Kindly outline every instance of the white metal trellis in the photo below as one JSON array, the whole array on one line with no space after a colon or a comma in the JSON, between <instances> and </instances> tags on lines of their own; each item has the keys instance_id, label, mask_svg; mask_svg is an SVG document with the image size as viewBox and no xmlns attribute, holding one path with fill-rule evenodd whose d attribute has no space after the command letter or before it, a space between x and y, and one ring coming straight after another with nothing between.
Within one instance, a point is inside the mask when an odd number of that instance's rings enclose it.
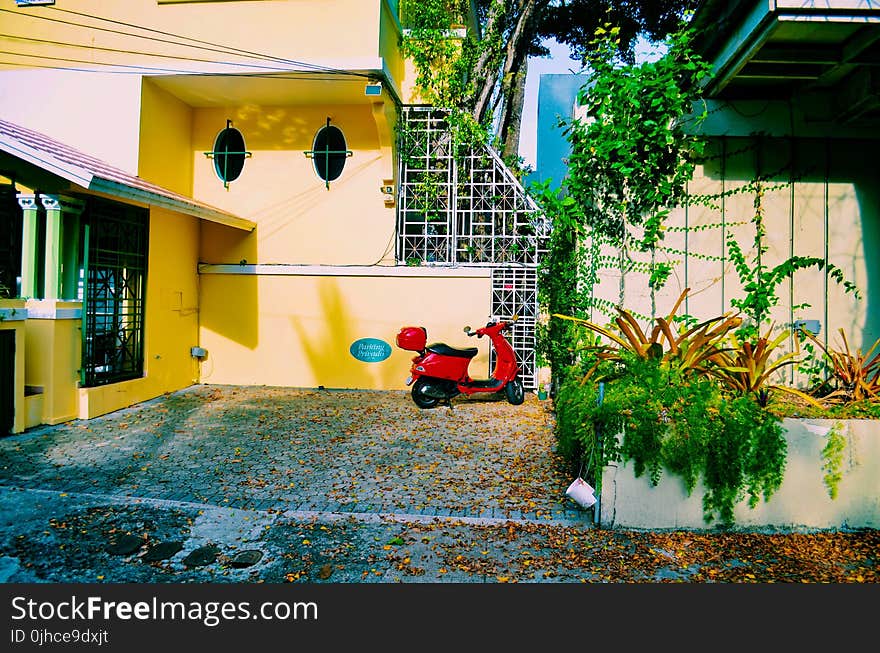
<instances>
[{"instance_id":1,"label":"white metal trellis","mask_svg":"<svg viewBox=\"0 0 880 653\"><path fill-rule=\"evenodd\" d=\"M549 231L547 222L538 206L492 148L458 148L449 131L445 112L427 107L406 107L403 112L400 139L400 185L398 203L398 261L410 264L436 263L496 266L506 264L536 265L544 249L544 243Z\"/></svg>"}]
</instances>

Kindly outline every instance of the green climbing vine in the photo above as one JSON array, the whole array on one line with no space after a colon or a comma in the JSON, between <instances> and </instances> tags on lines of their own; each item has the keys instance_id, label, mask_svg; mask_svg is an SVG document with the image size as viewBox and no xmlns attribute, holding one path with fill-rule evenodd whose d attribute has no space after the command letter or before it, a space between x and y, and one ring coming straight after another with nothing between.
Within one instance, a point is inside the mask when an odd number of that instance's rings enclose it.
<instances>
[{"instance_id":1,"label":"green climbing vine","mask_svg":"<svg viewBox=\"0 0 880 653\"><path fill-rule=\"evenodd\" d=\"M617 247L620 276L620 304L624 298L624 279L632 264L631 250L650 253L649 284L653 300L655 291L664 285L672 270L671 264L656 261L656 250L661 241L670 210L683 203L687 196L687 187L706 142L699 132L699 125L706 115L705 110L693 111L700 103L700 86L710 69L692 50L693 32L684 27L666 40L666 54L657 60L634 65L622 65L619 59L619 30L608 26L597 31L588 60L591 78L578 97L588 118L571 120L567 125L567 135L571 145L566 191L577 203L591 237L605 238Z\"/></svg>"},{"instance_id":2,"label":"green climbing vine","mask_svg":"<svg viewBox=\"0 0 880 653\"><path fill-rule=\"evenodd\" d=\"M828 492L829 497L833 500L837 498L839 483L842 479L842 466L844 454L846 447L846 440L843 434L843 423L835 422L826 435L826 442L821 453L823 474L823 482Z\"/></svg>"}]
</instances>

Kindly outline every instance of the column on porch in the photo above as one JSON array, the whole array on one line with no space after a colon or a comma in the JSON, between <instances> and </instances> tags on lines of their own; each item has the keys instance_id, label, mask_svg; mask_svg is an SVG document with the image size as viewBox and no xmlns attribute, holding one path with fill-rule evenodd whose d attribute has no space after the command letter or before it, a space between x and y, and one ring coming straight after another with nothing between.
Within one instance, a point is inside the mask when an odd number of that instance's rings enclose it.
<instances>
[{"instance_id":1,"label":"column on porch","mask_svg":"<svg viewBox=\"0 0 880 653\"><path fill-rule=\"evenodd\" d=\"M46 212L46 245L44 262L45 276L44 299L76 299L79 273L79 220L84 208L84 202L59 195L41 194L40 200Z\"/></svg>"}]
</instances>

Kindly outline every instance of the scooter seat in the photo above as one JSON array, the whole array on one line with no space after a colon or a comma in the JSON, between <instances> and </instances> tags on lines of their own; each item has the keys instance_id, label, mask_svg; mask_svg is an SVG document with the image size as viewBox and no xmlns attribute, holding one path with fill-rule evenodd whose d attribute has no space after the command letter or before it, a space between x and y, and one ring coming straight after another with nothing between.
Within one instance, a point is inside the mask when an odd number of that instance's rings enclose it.
<instances>
[{"instance_id":1,"label":"scooter seat","mask_svg":"<svg viewBox=\"0 0 880 653\"><path fill-rule=\"evenodd\" d=\"M466 358L472 358L477 355L478 351L477 347L471 348L459 349L451 347L443 343L434 343L427 346L426 351L432 353L439 355Z\"/></svg>"}]
</instances>

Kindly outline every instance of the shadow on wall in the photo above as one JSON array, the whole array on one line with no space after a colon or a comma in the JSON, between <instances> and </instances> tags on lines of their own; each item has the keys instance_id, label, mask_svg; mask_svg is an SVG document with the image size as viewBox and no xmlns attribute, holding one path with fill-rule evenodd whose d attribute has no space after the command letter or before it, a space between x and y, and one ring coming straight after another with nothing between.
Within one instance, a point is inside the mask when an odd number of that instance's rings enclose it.
<instances>
[{"instance_id":1,"label":"shadow on wall","mask_svg":"<svg viewBox=\"0 0 880 653\"><path fill-rule=\"evenodd\" d=\"M772 266L793 255L821 258L827 253L830 262L840 268L847 279L858 284L862 299L857 300L832 279L828 279L828 296L824 295L821 272L813 267L795 272L791 289L786 281L777 288L780 301L777 311L792 311L796 319L799 304L807 317L826 314L828 324L822 324L823 331L833 339L841 327L855 346L870 345L880 334L880 313L878 309L880 278L877 249L880 244L880 194L876 183L878 168L872 157L872 149L859 140L798 139L729 137L714 143L719 155L704 170L705 178L718 184L712 192L723 190L729 194L709 222L726 224L727 234L735 234L748 258L755 229L748 223L754 214L753 193L737 194L759 170L767 182L763 203L768 252L764 262ZM728 261L723 271L727 298L742 296L742 287ZM702 252L697 254L722 254L727 248L721 243L719 252ZM864 308L858 305L859 301L868 303ZM745 226L733 226L738 222L745 222Z\"/></svg>"},{"instance_id":2,"label":"shadow on wall","mask_svg":"<svg viewBox=\"0 0 880 653\"><path fill-rule=\"evenodd\" d=\"M876 178L858 184L856 193L860 212L867 279L866 288L862 289L865 303L865 320L862 345L862 350L866 351L880 336L880 189Z\"/></svg>"},{"instance_id":3,"label":"shadow on wall","mask_svg":"<svg viewBox=\"0 0 880 653\"><path fill-rule=\"evenodd\" d=\"M207 275L211 282L206 282L206 276L201 276L199 301L201 326L250 349L255 349L259 343L258 312L258 277L254 275ZM256 234L213 223L203 223L202 228L200 261L208 263L245 264L257 263Z\"/></svg>"},{"instance_id":4,"label":"shadow on wall","mask_svg":"<svg viewBox=\"0 0 880 653\"><path fill-rule=\"evenodd\" d=\"M291 326L298 338L304 360L309 366L317 385L332 388L386 388L401 385L407 369L399 369L389 362L395 360L393 356L381 362L365 362L355 359L349 349L353 342L361 338L372 337L384 340L394 347L394 334L364 332L363 325L373 321L354 317L346 304L337 278L328 277L318 280L318 290L321 314L312 325L307 325L303 319L295 316L290 317Z\"/></svg>"}]
</instances>

